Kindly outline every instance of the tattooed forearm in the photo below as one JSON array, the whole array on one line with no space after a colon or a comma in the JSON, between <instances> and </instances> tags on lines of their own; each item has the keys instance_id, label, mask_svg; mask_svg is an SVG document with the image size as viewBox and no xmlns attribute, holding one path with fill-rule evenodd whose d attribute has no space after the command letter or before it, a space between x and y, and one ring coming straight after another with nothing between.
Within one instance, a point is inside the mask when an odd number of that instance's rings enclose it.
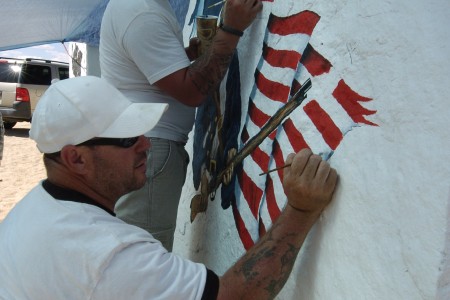
<instances>
[{"instance_id":1,"label":"tattooed forearm","mask_svg":"<svg viewBox=\"0 0 450 300\"><path fill-rule=\"evenodd\" d=\"M300 249L301 243L292 242L297 235L295 232L279 234L277 232L279 224L275 223L273 227L262 239L255 248L244 256L239 268L235 270L236 275L242 276L247 284L264 289L267 293L266 295L268 299L272 299L277 295L288 279L294 264L297 255ZM265 271L261 266L270 266L269 272Z\"/></svg>"},{"instance_id":2,"label":"tattooed forearm","mask_svg":"<svg viewBox=\"0 0 450 300\"><path fill-rule=\"evenodd\" d=\"M300 212L289 207L287 207L272 226L250 250L242 257L238 261L232 268L225 273L221 280L227 288L223 289L225 295L232 299L274 299L286 283L291 273L301 247L307 235L317 218L317 214ZM230 290L229 286L241 285L243 288Z\"/></svg>"},{"instance_id":3,"label":"tattooed forearm","mask_svg":"<svg viewBox=\"0 0 450 300\"><path fill-rule=\"evenodd\" d=\"M299 251L299 247L295 247L291 244L288 244L289 248L287 250L282 256L280 262L281 263L279 276L278 279L272 279L269 283L265 288L268 293L270 298L274 298L279 292L287 281L292 269L295 262L296 257Z\"/></svg>"},{"instance_id":4,"label":"tattooed forearm","mask_svg":"<svg viewBox=\"0 0 450 300\"><path fill-rule=\"evenodd\" d=\"M248 259L243 262L241 270L240 270L244 276L247 281L250 281L255 279L259 274L259 272L256 267L257 263L262 260L266 259L273 256L274 255L274 251L273 247L271 248L264 248L264 247L259 251L251 255Z\"/></svg>"},{"instance_id":5,"label":"tattooed forearm","mask_svg":"<svg viewBox=\"0 0 450 300\"><path fill-rule=\"evenodd\" d=\"M281 273L283 273L290 272L300 249L300 247L296 247L292 244L288 244L288 249L286 249L286 252L282 255L280 263L281 263Z\"/></svg>"},{"instance_id":6,"label":"tattooed forearm","mask_svg":"<svg viewBox=\"0 0 450 300\"><path fill-rule=\"evenodd\" d=\"M234 51L230 53L223 53L217 50L224 45L219 41L214 42L214 46L207 50L207 52L202 55L189 67L188 72L189 77L200 92L205 96L209 94L217 88L222 80L230 64Z\"/></svg>"}]
</instances>

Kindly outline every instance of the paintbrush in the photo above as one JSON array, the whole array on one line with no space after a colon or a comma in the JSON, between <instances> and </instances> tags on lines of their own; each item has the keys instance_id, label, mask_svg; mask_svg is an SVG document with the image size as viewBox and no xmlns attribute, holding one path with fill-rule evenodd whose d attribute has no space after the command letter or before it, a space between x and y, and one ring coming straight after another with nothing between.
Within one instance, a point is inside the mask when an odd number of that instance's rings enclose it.
<instances>
[{"instance_id":1,"label":"paintbrush","mask_svg":"<svg viewBox=\"0 0 450 300\"><path fill-rule=\"evenodd\" d=\"M220 1L211 5L207 7L208 9L222 4L226 2L226 0L221 0L223 1Z\"/></svg>"},{"instance_id":2,"label":"paintbrush","mask_svg":"<svg viewBox=\"0 0 450 300\"><path fill-rule=\"evenodd\" d=\"M291 164L287 164L282 166L281 166L267 171L259 174L259 176L260 176L271 173L272 172L282 169L283 169L287 167L291 166Z\"/></svg>"}]
</instances>

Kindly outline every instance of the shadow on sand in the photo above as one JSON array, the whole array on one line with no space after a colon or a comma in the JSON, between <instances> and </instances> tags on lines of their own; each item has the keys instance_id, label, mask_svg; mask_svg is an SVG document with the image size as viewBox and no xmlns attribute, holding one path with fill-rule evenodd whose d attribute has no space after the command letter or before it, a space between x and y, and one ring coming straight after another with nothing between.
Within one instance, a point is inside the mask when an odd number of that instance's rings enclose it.
<instances>
[{"instance_id":1,"label":"shadow on sand","mask_svg":"<svg viewBox=\"0 0 450 300\"><path fill-rule=\"evenodd\" d=\"M11 136L25 138L29 138L29 128L14 128L10 129L6 129L5 132L5 136Z\"/></svg>"}]
</instances>

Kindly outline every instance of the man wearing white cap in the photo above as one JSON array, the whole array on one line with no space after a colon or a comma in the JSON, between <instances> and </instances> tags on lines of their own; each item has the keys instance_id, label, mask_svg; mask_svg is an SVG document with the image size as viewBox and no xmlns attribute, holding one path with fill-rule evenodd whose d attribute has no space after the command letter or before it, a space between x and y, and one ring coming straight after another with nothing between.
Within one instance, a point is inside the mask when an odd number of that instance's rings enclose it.
<instances>
[{"instance_id":1,"label":"man wearing white cap","mask_svg":"<svg viewBox=\"0 0 450 300\"><path fill-rule=\"evenodd\" d=\"M324 208L330 202L337 180L337 172L318 156L306 150L288 157L286 163L292 164L284 172L284 186L288 201L286 208L265 236L220 278L202 264L189 261L167 251L158 240L141 228L126 223L114 216L113 209L119 197L142 186L146 179L146 152L151 146L142 134L155 126L166 108L166 104L132 103L103 79L88 76L68 79L53 84L41 98L34 113L30 135L43 155L48 178L37 185L15 206L0 225L0 299L266 299L273 298L281 289L289 276L296 257L308 232Z\"/></svg>"}]
</instances>

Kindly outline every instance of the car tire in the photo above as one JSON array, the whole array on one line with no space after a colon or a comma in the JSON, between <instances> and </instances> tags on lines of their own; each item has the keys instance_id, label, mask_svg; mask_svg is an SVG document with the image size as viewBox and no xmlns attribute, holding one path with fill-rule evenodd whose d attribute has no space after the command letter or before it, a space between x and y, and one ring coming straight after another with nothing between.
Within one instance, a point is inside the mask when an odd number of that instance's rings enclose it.
<instances>
[{"instance_id":1,"label":"car tire","mask_svg":"<svg viewBox=\"0 0 450 300\"><path fill-rule=\"evenodd\" d=\"M15 126L17 122L10 122L4 121L4 128L7 129L11 129Z\"/></svg>"}]
</instances>

